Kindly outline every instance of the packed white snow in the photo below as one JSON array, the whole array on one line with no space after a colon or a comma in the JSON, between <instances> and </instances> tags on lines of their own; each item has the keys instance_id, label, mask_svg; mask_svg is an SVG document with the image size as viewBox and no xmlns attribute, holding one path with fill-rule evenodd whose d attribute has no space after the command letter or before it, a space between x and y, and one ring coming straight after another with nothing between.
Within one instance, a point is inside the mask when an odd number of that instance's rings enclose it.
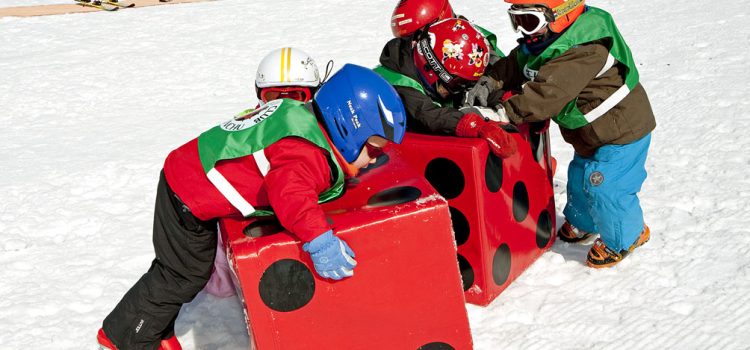
<instances>
[{"instance_id":1,"label":"packed white snow","mask_svg":"<svg viewBox=\"0 0 750 350\"><path fill-rule=\"evenodd\" d=\"M383 44L391 37L389 19L396 1L283 0L273 1L220 0L212 2L130 9L116 12L0 19L0 349L96 349L95 334L106 314L148 267L152 258L151 231L155 187L162 162L169 151L244 108L256 105L253 83L256 64L267 51L283 46L300 47L313 55L321 66L333 58L339 68L345 61L374 67ZM657 118L641 200L653 239L613 269L591 270L582 263L588 247L557 243L487 308L467 305L476 349L747 349L750 345L750 218L750 146L749 31L746 1L588 0L588 4L610 10L630 46ZM202 293L179 315L175 331L186 349L247 349L249 343L238 298L219 299ZM454 9L497 34L506 53L515 45L502 1L494 0L452 0ZM560 164L555 180L558 217L565 203L566 167L573 153L553 126L553 152ZM55 0L3 1L0 7L60 2Z\"/></svg>"}]
</instances>

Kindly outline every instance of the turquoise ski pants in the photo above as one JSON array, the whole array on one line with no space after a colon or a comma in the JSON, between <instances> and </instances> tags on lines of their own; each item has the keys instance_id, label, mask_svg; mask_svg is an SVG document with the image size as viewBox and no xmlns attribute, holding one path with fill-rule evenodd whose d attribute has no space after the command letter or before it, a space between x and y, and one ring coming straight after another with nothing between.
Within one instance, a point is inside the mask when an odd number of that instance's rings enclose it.
<instances>
[{"instance_id":1,"label":"turquoise ski pants","mask_svg":"<svg viewBox=\"0 0 750 350\"><path fill-rule=\"evenodd\" d=\"M574 226L584 231L598 233L606 246L615 251L625 250L635 242L644 227L644 220L638 194L646 177L645 163L651 138L650 134L634 142L623 145L607 145L600 147L592 157L583 157L576 154L568 167L567 202L564 211L565 218Z\"/></svg>"}]
</instances>

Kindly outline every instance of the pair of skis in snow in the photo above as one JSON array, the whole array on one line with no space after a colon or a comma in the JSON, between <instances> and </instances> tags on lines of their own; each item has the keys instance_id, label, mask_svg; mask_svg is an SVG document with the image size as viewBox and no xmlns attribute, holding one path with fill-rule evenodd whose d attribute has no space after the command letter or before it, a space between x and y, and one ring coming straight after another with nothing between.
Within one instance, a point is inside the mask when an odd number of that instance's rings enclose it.
<instances>
[{"instance_id":1,"label":"pair of skis in snow","mask_svg":"<svg viewBox=\"0 0 750 350\"><path fill-rule=\"evenodd\" d=\"M136 3L125 0L73 0L78 4L83 6L96 8L107 11L114 11L120 8L125 8L134 7Z\"/></svg>"}]
</instances>

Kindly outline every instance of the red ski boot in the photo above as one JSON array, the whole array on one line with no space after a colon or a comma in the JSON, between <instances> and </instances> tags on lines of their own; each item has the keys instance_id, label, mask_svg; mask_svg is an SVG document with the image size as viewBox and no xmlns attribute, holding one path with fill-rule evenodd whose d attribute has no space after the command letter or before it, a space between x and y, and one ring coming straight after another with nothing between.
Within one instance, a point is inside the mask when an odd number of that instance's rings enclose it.
<instances>
[{"instance_id":1,"label":"red ski boot","mask_svg":"<svg viewBox=\"0 0 750 350\"><path fill-rule=\"evenodd\" d=\"M173 334L170 338L162 340L158 349L159 350L182 350L181 346L176 337ZM100 345L100 349L114 350L118 350L114 344L110 341L102 329L99 329L97 336L97 340Z\"/></svg>"}]
</instances>

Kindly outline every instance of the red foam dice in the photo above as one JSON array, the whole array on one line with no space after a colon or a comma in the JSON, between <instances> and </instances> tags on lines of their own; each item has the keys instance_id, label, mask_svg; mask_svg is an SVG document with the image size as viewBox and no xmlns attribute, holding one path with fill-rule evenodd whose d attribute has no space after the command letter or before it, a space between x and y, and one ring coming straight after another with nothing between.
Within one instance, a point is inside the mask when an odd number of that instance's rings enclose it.
<instances>
[{"instance_id":1,"label":"red foam dice","mask_svg":"<svg viewBox=\"0 0 750 350\"><path fill-rule=\"evenodd\" d=\"M487 305L540 256L554 241L555 216L554 195L552 185L553 172L548 133L538 134L530 131L528 125L522 125L517 132L512 134L520 152L504 160L491 153L485 140L477 138L462 138L408 133L397 151L436 188L439 193L448 200L458 249L458 259L467 302L479 305Z\"/></svg>"},{"instance_id":2,"label":"red foam dice","mask_svg":"<svg viewBox=\"0 0 750 350\"><path fill-rule=\"evenodd\" d=\"M315 272L308 254L302 250L302 244L274 221L257 219L243 220L223 219L220 224L229 259L246 312L252 347L260 350L285 349L410 349L418 350L472 349L472 342L459 271L455 258L456 252L447 202L420 176L392 155L386 154L378 158L378 162L348 184L345 194L340 198L323 205L337 235L348 243L356 254L357 265L353 276L337 282L320 278Z\"/></svg>"}]
</instances>

